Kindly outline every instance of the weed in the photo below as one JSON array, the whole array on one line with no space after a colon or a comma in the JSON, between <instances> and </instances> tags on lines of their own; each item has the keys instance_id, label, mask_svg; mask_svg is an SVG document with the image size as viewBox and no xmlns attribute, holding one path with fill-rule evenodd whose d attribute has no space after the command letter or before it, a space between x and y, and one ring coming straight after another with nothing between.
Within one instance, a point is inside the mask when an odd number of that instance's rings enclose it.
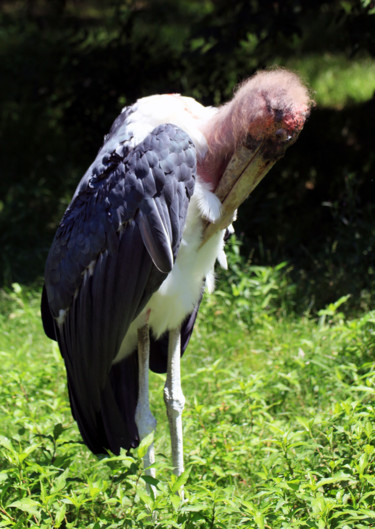
<instances>
[{"instance_id":1,"label":"weed","mask_svg":"<svg viewBox=\"0 0 375 529\"><path fill-rule=\"evenodd\" d=\"M241 263L237 245L233 244L230 254L231 268L225 282L218 282L216 294L204 300L192 341L183 359L183 386L187 401L184 418L186 472L178 479L171 473L167 424L162 398L163 377L154 373L151 378L152 408L158 420L156 438L157 478L145 476L141 459L145 446L129 454L96 459L83 445L69 409L63 364L56 346L44 337L40 322L38 291L17 285L1 293L0 338L0 527L80 528L222 528L235 527L251 529L329 528L340 529L374 527L375 519L375 425L374 312L347 321L341 310L345 298L328 306L316 316L296 317L289 295L293 288L286 265L264 269ZM146 493L146 482L156 487L157 495ZM184 484L185 502L175 493Z\"/></svg>"}]
</instances>

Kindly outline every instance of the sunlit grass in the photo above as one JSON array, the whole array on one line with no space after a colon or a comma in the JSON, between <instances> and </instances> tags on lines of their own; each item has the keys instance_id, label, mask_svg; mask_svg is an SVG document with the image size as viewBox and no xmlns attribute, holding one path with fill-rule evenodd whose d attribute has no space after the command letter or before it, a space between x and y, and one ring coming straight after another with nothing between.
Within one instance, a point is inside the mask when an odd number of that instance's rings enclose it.
<instances>
[{"instance_id":1,"label":"sunlit grass","mask_svg":"<svg viewBox=\"0 0 375 529\"><path fill-rule=\"evenodd\" d=\"M375 58L364 58L353 57L351 60L343 55L324 54L322 55L309 55L298 58L289 59L284 65L299 73L308 84L312 91L314 99L318 105L341 108L350 103L359 103L369 99L375 94Z\"/></svg>"},{"instance_id":2,"label":"sunlit grass","mask_svg":"<svg viewBox=\"0 0 375 529\"><path fill-rule=\"evenodd\" d=\"M204 300L192 340L182 361L182 379L186 402L183 419L187 473L180 479L185 485L185 503L175 493L179 486L170 470L170 445L162 393L164 375L151 376L151 407L158 421L155 443L157 459L157 498L147 495L140 452L98 461L81 443L79 433L70 413L63 364L56 346L45 337L40 322L39 291L17 285L1 295L0 338L0 527L85 529L118 528L207 528L286 529L295 528L340 529L373 527L375 516L375 429L374 312L348 320L342 311L347 298L330 305L316 315L297 316L293 311L293 288L284 265L269 268L251 267L242 261L234 243L229 256L231 271L217 286L216 294Z\"/></svg>"}]
</instances>

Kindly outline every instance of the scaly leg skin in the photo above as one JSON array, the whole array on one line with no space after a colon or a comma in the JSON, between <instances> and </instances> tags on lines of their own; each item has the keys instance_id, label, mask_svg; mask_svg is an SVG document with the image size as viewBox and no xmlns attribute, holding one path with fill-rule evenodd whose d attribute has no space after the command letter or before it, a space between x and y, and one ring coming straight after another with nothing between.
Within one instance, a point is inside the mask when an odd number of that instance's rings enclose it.
<instances>
[{"instance_id":1,"label":"scaly leg skin","mask_svg":"<svg viewBox=\"0 0 375 529\"><path fill-rule=\"evenodd\" d=\"M138 348L139 370L139 393L135 416L135 420L141 441L148 435L155 431L156 425L156 421L150 410L149 401L149 379L148 375L149 369L149 349L150 345L149 338L149 328L147 323L138 330ZM155 469L151 467L155 462L154 446L152 442L144 458L144 466L146 475L155 477ZM155 497L156 491L155 487L151 487Z\"/></svg>"},{"instance_id":2,"label":"scaly leg skin","mask_svg":"<svg viewBox=\"0 0 375 529\"><path fill-rule=\"evenodd\" d=\"M164 389L164 398L166 406L170 429L172 452L172 457L174 472L177 476L181 475L184 470L183 455L182 412L184 407L185 401L181 386L180 367L181 344L180 333L180 327L169 332L168 357L168 364L166 381Z\"/></svg>"}]
</instances>

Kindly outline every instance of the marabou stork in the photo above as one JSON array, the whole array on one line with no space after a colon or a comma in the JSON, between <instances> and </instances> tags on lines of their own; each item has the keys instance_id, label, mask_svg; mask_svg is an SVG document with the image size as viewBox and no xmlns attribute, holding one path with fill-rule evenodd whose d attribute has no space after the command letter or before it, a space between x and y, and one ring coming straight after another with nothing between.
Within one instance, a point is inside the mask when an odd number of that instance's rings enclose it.
<instances>
[{"instance_id":1,"label":"marabou stork","mask_svg":"<svg viewBox=\"0 0 375 529\"><path fill-rule=\"evenodd\" d=\"M215 260L225 267L224 235L239 206L274 163L296 139L309 113L310 101L308 92L295 74L281 69L258 73L240 86L231 101L219 108L205 107L189 97L173 94L149 96L124 109L114 122L96 158L80 182L58 228L47 259L42 300L42 315L45 332L49 338L57 340L65 362L71 408L85 443L96 454L136 447L142 438L155 429L156 422L150 411L148 400L148 370L167 373L164 394L170 426L174 472L180 474L183 470L181 413L185 402L180 383L180 358L189 342L204 288L212 289ZM144 466L149 467L154 461L151 445Z\"/></svg>"}]
</instances>

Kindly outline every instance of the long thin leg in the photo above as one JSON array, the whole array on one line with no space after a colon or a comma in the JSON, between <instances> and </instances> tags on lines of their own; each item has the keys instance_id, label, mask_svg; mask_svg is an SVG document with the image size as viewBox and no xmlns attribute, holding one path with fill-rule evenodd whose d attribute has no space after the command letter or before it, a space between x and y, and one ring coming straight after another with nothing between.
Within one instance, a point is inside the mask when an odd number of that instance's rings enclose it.
<instances>
[{"instance_id":1,"label":"long thin leg","mask_svg":"<svg viewBox=\"0 0 375 529\"><path fill-rule=\"evenodd\" d=\"M141 440L154 431L156 427L156 421L150 410L149 401L149 379L148 375L149 371L149 350L150 346L149 337L149 329L148 324L146 324L138 330L138 348L139 370L139 392L137 405L135 415L135 420L138 430L139 435ZM146 470L146 474L155 477L155 469L151 467L155 462L154 446L152 442L144 458L144 466Z\"/></svg>"},{"instance_id":2,"label":"long thin leg","mask_svg":"<svg viewBox=\"0 0 375 529\"><path fill-rule=\"evenodd\" d=\"M164 398L166 406L170 429L172 452L172 457L174 472L178 477L184 471L183 454L182 414L185 402L181 387L180 366L181 347L180 332L180 327L169 332L168 357L168 364L166 381L164 389Z\"/></svg>"}]
</instances>

